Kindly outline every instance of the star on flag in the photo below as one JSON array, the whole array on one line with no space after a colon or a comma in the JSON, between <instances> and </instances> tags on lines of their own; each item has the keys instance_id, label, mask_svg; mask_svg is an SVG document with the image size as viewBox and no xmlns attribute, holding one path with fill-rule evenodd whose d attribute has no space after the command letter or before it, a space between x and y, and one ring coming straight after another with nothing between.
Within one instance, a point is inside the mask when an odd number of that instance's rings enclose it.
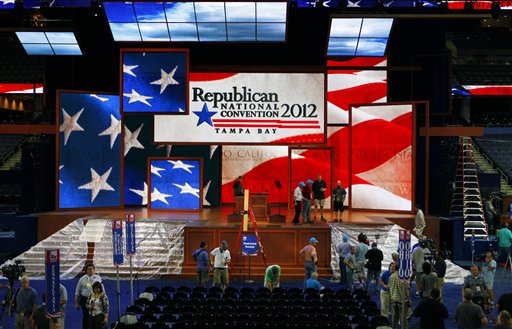
<instances>
[{"instance_id":1,"label":"star on flag","mask_svg":"<svg viewBox=\"0 0 512 329\"><path fill-rule=\"evenodd\" d=\"M198 193L199 193L199 189L194 188L189 185L186 181L184 185L173 183L173 185L181 189L180 193L182 194L186 193L191 194L199 198L200 197Z\"/></svg>"},{"instance_id":2,"label":"star on flag","mask_svg":"<svg viewBox=\"0 0 512 329\"><path fill-rule=\"evenodd\" d=\"M147 105L151 107L151 104L146 100L151 99L154 97L141 95L138 92L133 89L132 88L131 93L125 93L122 95L129 98L129 104L136 102L140 102Z\"/></svg>"},{"instance_id":3,"label":"star on flag","mask_svg":"<svg viewBox=\"0 0 512 329\"><path fill-rule=\"evenodd\" d=\"M91 190L91 203L93 203L95 199L101 190L110 191L115 191L107 182L109 176L112 170L111 166L104 174L100 176L93 168L90 168L91 174L91 181L85 184L78 187L78 189L86 189Z\"/></svg>"},{"instance_id":4,"label":"star on flag","mask_svg":"<svg viewBox=\"0 0 512 329\"><path fill-rule=\"evenodd\" d=\"M168 201L165 199L168 197L172 197L172 195L168 194L162 193L156 188L154 188L152 193L151 194L151 202L160 201L166 204L167 205L169 205Z\"/></svg>"},{"instance_id":5,"label":"star on flag","mask_svg":"<svg viewBox=\"0 0 512 329\"><path fill-rule=\"evenodd\" d=\"M148 203L148 186L146 182L144 182L144 189L142 190L132 189L128 189L132 192L142 197L142 205L147 205Z\"/></svg>"},{"instance_id":6,"label":"star on flag","mask_svg":"<svg viewBox=\"0 0 512 329\"><path fill-rule=\"evenodd\" d=\"M130 150L131 148L135 148L144 149L144 147L137 139L142 129L143 125L142 123L133 133L125 126L124 143L124 156L126 156Z\"/></svg>"},{"instance_id":7,"label":"star on flag","mask_svg":"<svg viewBox=\"0 0 512 329\"><path fill-rule=\"evenodd\" d=\"M173 78L173 77L178 67L177 65L171 72L167 74L162 68L161 71L161 78L158 80L152 81L151 84L160 85L160 94L162 94L169 85L176 85L180 83Z\"/></svg>"},{"instance_id":8,"label":"star on flag","mask_svg":"<svg viewBox=\"0 0 512 329\"><path fill-rule=\"evenodd\" d=\"M81 115L84 110L84 108L83 108L78 112L72 116L70 116L62 107L63 117L64 115L63 123L60 125L59 130L60 132L64 132L64 145L66 145L68 140L70 136L73 131L84 131L84 130L77 122Z\"/></svg>"},{"instance_id":9,"label":"star on flag","mask_svg":"<svg viewBox=\"0 0 512 329\"><path fill-rule=\"evenodd\" d=\"M127 65L123 64L123 73L125 73L134 77L136 77L136 75L137 74L133 73L133 69L137 68L140 65Z\"/></svg>"},{"instance_id":10,"label":"star on flag","mask_svg":"<svg viewBox=\"0 0 512 329\"><path fill-rule=\"evenodd\" d=\"M182 162L184 161L178 160L176 161L170 160L167 161L173 164L172 170L173 169L182 169L190 173L192 173L190 169L188 168L194 168L194 166L192 165L186 164Z\"/></svg>"},{"instance_id":11,"label":"star on flag","mask_svg":"<svg viewBox=\"0 0 512 329\"><path fill-rule=\"evenodd\" d=\"M165 170L164 168L161 168L151 165L151 173L157 175L157 176L162 177L160 173L158 172L162 171L166 171Z\"/></svg>"},{"instance_id":12,"label":"star on flag","mask_svg":"<svg viewBox=\"0 0 512 329\"><path fill-rule=\"evenodd\" d=\"M109 135L110 137L110 148L112 149L114 144L117 137L121 132L121 121L116 119L114 115L110 114L111 124L108 128L98 134L98 136L104 136Z\"/></svg>"}]
</instances>

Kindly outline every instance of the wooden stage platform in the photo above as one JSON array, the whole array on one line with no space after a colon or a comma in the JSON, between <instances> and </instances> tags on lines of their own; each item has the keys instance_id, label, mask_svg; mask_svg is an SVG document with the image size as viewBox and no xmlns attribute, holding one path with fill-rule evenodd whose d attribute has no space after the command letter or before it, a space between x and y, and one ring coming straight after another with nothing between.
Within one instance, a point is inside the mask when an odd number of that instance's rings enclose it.
<instances>
[{"instance_id":1,"label":"wooden stage platform","mask_svg":"<svg viewBox=\"0 0 512 329\"><path fill-rule=\"evenodd\" d=\"M198 247L201 241L207 241L210 250L219 245L222 240L228 240L230 252L234 252L236 241L241 223L228 222L228 216L234 211L232 206L206 208L199 212L182 211L163 212L149 211L144 207L128 207L124 209L110 209L59 211L40 214L38 220L38 242L44 239L73 221L80 218L88 218L123 219L127 213L134 213L137 220L180 221L188 221L185 227L184 238L185 243L184 252L183 275L191 276L195 274L195 263L191 256L192 252ZM270 264L279 264L282 268L287 277L299 277L303 275L303 261L298 254L299 249L306 245L311 237L316 237L319 241L317 246L319 275L326 277L331 274L331 228L327 223L318 221L314 224L296 225L291 223L295 210L283 207L272 207L272 213L280 213L286 217L286 223L271 223L263 220L257 222L266 254ZM366 227L388 225L396 223L411 230L414 224L414 214L351 210L345 210L342 217L344 224L359 225ZM248 276L248 257L243 257L239 255L231 270L231 274L244 277ZM264 269L264 264L261 256L251 257L251 275L262 276ZM332 211L326 210L325 216L329 222L334 218ZM428 229L436 232L438 237L438 228L427 224ZM247 234L252 234L250 228Z\"/></svg>"}]
</instances>

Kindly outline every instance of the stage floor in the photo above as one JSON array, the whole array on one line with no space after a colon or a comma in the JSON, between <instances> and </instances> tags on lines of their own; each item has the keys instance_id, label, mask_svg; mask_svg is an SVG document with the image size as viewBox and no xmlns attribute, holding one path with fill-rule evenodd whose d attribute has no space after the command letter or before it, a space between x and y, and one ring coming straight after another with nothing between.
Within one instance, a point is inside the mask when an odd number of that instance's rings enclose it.
<instances>
[{"instance_id":1,"label":"stage floor","mask_svg":"<svg viewBox=\"0 0 512 329\"><path fill-rule=\"evenodd\" d=\"M189 226L198 226L221 227L238 225L234 222L227 222L228 215L233 213L233 206L217 206L219 207L204 208L200 211L152 211L144 207L109 208L99 209L75 210L63 210L43 213L38 216L43 219L42 225L44 226L58 223L66 225L72 221L79 218L92 218L123 219L125 214L134 213L137 219L190 221ZM411 220L416 215L409 213L405 213L353 210L348 209L343 212L342 219L345 224L370 225L382 225L393 224L397 220ZM268 225L272 226L279 225L283 227L295 227L299 229L303 227L309 227L312 225L295 225L291 223L294 215L294 209L287 209L283 206L279 208L280 207L272 207L272 214L280 213L286 217L286 223L270 223L264 220L257 220L258 226L264 227ZM335 218L332 210L324 210L326 221L331 221ZM321 222L318 218L314 226L326 225L326 222Z\"/></svg>"}]
</instances>

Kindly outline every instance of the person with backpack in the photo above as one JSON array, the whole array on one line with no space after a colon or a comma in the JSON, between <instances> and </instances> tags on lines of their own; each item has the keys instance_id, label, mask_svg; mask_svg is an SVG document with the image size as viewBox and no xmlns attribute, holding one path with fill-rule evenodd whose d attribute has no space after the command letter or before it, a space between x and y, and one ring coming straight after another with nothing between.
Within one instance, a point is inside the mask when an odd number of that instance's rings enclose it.
<instances>
[{"instance_id":1,"label":"person with backpack","mask_svg":"<svg viewBox=\"0 0 512 329\"><path fill-rule=\"evenodd\" d=\"M196 261L197 265L197 285L206 288L208 279L208 274L211 267L209 256L207 249L207 244L205 241L201 241L199 248L195 250L192 254L192 258Z\"/></svg>"}]
</instances>

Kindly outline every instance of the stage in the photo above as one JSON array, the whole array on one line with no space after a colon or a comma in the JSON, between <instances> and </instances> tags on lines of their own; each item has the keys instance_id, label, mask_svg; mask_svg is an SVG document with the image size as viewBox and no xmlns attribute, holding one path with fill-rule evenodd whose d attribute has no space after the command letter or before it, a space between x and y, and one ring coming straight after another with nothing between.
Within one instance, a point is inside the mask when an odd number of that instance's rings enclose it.
<instances>
[{"instance_id":1,"label":"stage","mask_svg":"<svg viewBox=\"0 0 512 329\"><path fill-rule=\"evenodd\" d=\"M258 220L257 223L265 251L269 264L280 264L286 277L295 278L302 276L304 263L298 254L299 250L306 245L311 237L316 237L319 241L317 246L319 274L324 277L332 277L335 263L333 256L335 240L333 243L333 228L349 228L355 232L364 230L371 241L380 228L396 224L408 229L413 229L415 214L405 213L350 210L345 210L342 215L343 223L332 223L333 213L329 210L324 211L327 222L317 220L315 224L296 225L291 223L294 213L293 209L288 210L284 206L272 208L271 214L279 213L285 216L286 221L282 223L271 223L265 220ZM241 223L228 222L228 217L233 211L233 206L205 208L201 211L151 211L144 207L118 209L78 210L43 213L38 216L38 242L50 237L78 219L82 219L85 226L89 220L101 220L124 219L125 214L134 213L141 228L145 225L145 230L151 230L150 223L178 223L184 227L179 236L183 243L176 247L182 258L173 265L180 268L175 273L186 276L193 276L195 272L195 263L191 256L192 252L199 246L200 241L207 241L209 250L218 246L221 240L227 240L233 257L233 255ZM235 276L248 277L249 259L238 251L236 259L230 272ZM251 257L251 275L262 275L265 267L262 256ZM99 243L87 242L87 260L97 262ZM433 218L427 218L427 234L437 239L439 233L437 221ZM252 226L245 234L253 234ZM108 264L108 257L101 261ZM386 239L385 235L380 239Z\"/></svg>"}]
</instances>

